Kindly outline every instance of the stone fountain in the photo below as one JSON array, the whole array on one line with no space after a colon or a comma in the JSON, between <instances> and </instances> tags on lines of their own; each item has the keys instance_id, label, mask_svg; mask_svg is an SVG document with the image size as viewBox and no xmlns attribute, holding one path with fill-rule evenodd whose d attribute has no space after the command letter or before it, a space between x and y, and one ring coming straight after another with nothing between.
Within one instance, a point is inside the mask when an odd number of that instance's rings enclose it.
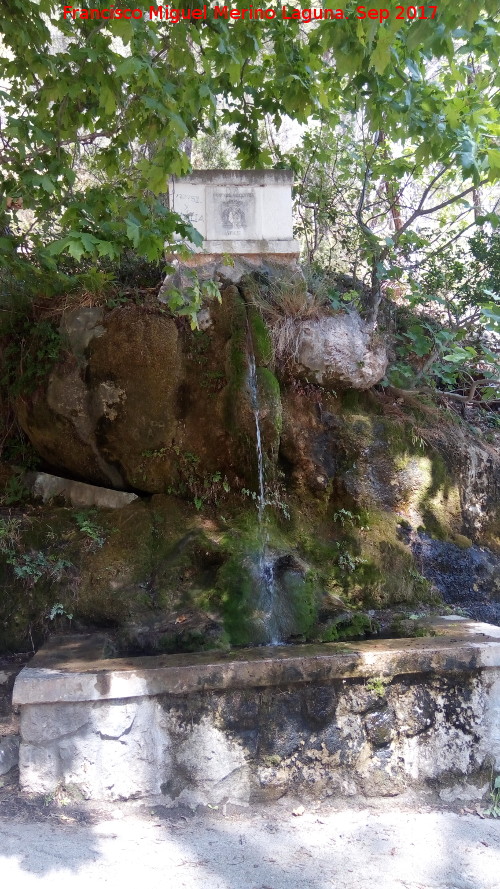
<instances>
[{"instance_id":1,"label":"stone fountain","mask_svg":"<svg viewBox=\"0 0 500 889\"><path fill-rule=\"evenodd\" d=\"M500 629L466 620L443 618L421 623L422 638L279 646L132 657L104 634L53 636L17 677L13 701L20 710L20 781L26 791L53 794L61 785L74 787L87 798L121 799L159 797L167 804L218 805L228 800L243 803L276 798L289 791L319 795L393 795L409 788L436 788L444 799L477 799L487 790L492 771L500 769ZM215 390L209 412L189 418L195 390L175 375L188 359L173 319L131 311L142 336L140 358L146 384L166 369L158 384L169 396L146 425L133 427L145 395L138 373L127 390L120 383L120 367L107 379L108 355L102 309L64 318L68 339L75 355L72 393L67 394L68 368L53 373L48 386L47 407L35 401L18 406L21 421L47 462L59 462L69 475L84 472L84 478L157 496L175 481L180 461L203 417L200 453L207 459L209 440L215 457L225 459L241 488L245 471L258 480L259 548L251 566L266 594L255 605L264 630L260 641L281 642L276 610L274 565L284 555L270 547L265 528L266 491L265 462L278 449L279 433L269 420L271 400L262 383L273 377L249 331L248 306L231 284L242 282L249 271L292 281L300 274L292 228L291 174L286 171L201 171L170 183L171 206L203 235L203 245L181 261L165 283L160 299L167 300L170 287L182 288L186 274L196 270L200 280L223 277L240 326L221 316L215 346L232 356L250 411L236 418L247 439L257 442L255 466L233 446L238 437L223 436L212 419L227 414L227 390ZM340 384L366 390L384 375L387 359L384 344L374 339L359 317L343 314L305 323L296 346L308 375L290 397L290 422L280 446L307 498L327 496L338 468L327 447L339 421L319 403L308 405L308 451L293 424L295 400L308 394L311 381L326 387L333 369ZM373 469L373 454L365 444L360 454L362 492L371 487L381 497L397 497ZM125 350L131 315L118 311L108 321ZM200 546L204 569L220 556L205 533ZM397 555L406 572L406 557L395 538L388 551L392 566ZM63 435L53 442L45 426L55 416ZM354 462L345 472L348 495L354 498ZM101 572L120 589L120 566L110 576L107 562ZM204 308L199 325L209 330L215 318ZM201 356L194 357L190 381L200 377ZM394 583L422 583L410 570ZM123 448L132 425L133 458ZM138 541L143 530L134 517L134 540ZM186 550L194 539L190 531L180 542ZM146 509L138 499L125 509ZM56 449L69 440L71 447L62 453ZM248 365L240 371L242 349Z\"/></svg>"}]
</instances>

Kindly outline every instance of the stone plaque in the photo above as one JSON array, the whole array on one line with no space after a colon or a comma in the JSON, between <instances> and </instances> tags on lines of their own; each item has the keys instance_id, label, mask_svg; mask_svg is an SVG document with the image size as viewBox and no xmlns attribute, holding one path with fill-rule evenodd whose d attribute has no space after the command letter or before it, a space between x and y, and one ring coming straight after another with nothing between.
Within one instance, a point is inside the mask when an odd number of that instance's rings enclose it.
<instances>
[{"instance_id":1,"label":"stone plaque","mask_svg":"<svg viewBox=\"0 0 500 889\"><path fill-rule=\"evenodd\" d=\"M207 188L207 206L209 210L207 222L207 235L209 239L250 239L256 237L256 190L252 188L239 187L231 188Z\"/></svg>"},{"instance_id":2,"label":"stone plaque","mask_svg":"<svg viewBox=\"0 0 500 889\"><path fill-rule=\"evenodd\" d=\"M279 254L295 258L298 254L299 246L293 238L292 209L292 172L287 170L198 170L182 178L172 177L170 181L169 196L170 207L191 223L203 238L203 245L199 247L192 246L193 252L220 256L227 253L246 255Z\"/></svg>"}]
</instances>

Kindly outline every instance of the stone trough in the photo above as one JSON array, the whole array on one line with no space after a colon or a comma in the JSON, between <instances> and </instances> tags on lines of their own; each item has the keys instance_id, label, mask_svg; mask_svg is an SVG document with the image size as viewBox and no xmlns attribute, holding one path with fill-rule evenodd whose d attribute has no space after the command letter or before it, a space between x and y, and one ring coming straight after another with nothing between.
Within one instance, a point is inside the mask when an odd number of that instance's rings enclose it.
<instances>
[{"instance_id":1,"label":"stone trough","mask_svg":"<svg viewBox=\"0 0 500 889\"><path fill-rule=\"evenodd\" d=\"M435 788L445 800L480 798L488 788L492 773L500 770L500 627L442 618L432 624L432 635L416 639L339 643L148 657L106 658L108 641L104 635L54 637L17 676L13 701L21 709L20 779L23 790L50 794L63 785L75 788L88 799L162 798L167 806L180 803L191 806L276 799L286 793L324 795L393 795L411 788Z\"/></svg>"}]
</instances>

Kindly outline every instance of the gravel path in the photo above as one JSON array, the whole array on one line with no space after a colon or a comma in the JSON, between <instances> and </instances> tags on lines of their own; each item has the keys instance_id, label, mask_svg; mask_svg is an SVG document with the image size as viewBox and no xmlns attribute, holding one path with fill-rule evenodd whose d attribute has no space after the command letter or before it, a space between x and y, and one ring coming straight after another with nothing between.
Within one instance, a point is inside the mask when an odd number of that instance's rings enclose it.
<instances>
[{"instance_id":1,"label":"gravel path","mask_svg":"<svg viewBox=\"0 0 500 889\"><path fill-rule=\"evenodd\" d=\"M25 809L7 818L0 813L0 885L26 889L69 889L105 886L186 889L372 889L375 885L384 889L500 889L500 822L471 814L422 806L410 806L391 800L369 801L360 807L335 806L316 803L307 806L303 814L295 816L291 813L298 804L288 800L269 806L209 812L200 815L182 814L159 806L145 807L136 803L111 807L99 813L60 805L45 814L38 809Z\"/></svg>"}]
</instances>

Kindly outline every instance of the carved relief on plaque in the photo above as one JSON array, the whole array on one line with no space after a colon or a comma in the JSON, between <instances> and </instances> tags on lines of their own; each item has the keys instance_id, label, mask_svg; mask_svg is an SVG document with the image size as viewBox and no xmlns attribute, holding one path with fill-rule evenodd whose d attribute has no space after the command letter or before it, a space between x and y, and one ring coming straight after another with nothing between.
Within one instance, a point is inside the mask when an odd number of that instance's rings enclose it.
<instances>
[{"instance_id":1,"label":"carved relief on plaque","mask_svg":"<svg viewBox=\"0 0 500 889\"><path fill-rule=\"evenodd\" d=\"M230 200L222 203L220 207L221 222L222 226L228 233L232 235L236 229L243 231L247 226L245 211L245 205L237 200Z\"/></svg>"},{"instance_id":2,"label":"carved relief on plaque","mask_svg":"<svg viewBox=\"0 0 500 889\"><path fill-rule=\"evenodd\" d=\"M211 193L209 199L212 211L208 221L210 233L208 237L223 239L241 239L255 237L256 198L254 189L240 188L225 189L219 188L210 189Z\"/></svg>"}]
</instances>

